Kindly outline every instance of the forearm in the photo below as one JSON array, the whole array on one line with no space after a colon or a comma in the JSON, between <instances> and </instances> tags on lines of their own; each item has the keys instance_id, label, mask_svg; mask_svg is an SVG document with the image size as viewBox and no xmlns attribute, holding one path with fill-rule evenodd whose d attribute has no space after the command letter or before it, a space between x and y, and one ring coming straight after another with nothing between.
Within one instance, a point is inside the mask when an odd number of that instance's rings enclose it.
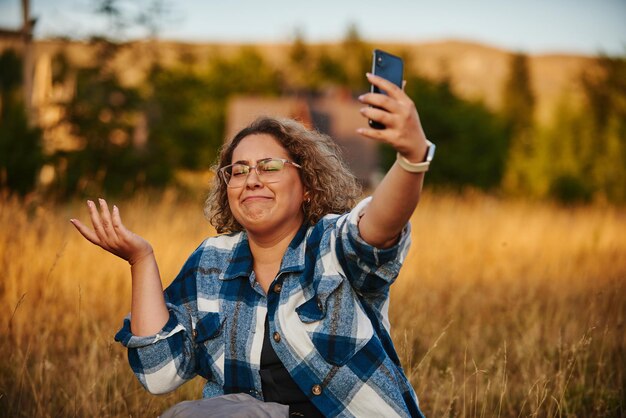
<instances>
[{"instance_id":1,"label":"forearm","mask_svg":"<svg viewBox=\"0 0 626 418\"><path fill-rule=\"evenodd\" d=\"M400 233L412 215L419 201L423 185L424 173L411 173L403 169L396 162L373 193L372 199L359 223L359 231L363 239L371 245L380 248L386 248L395 244Z\"/></svg>"},{"instance_id":2,"label":"forearm","mask_svg":"<svg viewBox=\"0 0 626 418\"><path fill-rule=\"evenodd\" d=\"M387 93L387 95L372 93L361 95L358 99L367 106L360 109L362 115L366 118L383 124L385 129L360 128L356 131L364 136L390 145L406 160L410 167L406 169L395 163L375 191L371 202L359 223L359 233L366 242L378 248L392 247L396 242L400 233L412 215L420 198L424 177L424 172L412 172L416 164L429 162L425 161L429 146L413 101L396 85L378 76L367 74L368 79L371 83Z\"/></svg>"},{"instance_id":3,"label":"forearm","mask_svg":"<svg viewBox=\"0 0 626 418\"><path fill-rule=\"evenodd\" d=\"M132 284L131 317L131 329L132 333L138 336L145 336L154 334L163 328L169 318L169 313L165 304L162 285L157 263L153 253L146 256L131 266Z\"/></svg>"}]
</instances>

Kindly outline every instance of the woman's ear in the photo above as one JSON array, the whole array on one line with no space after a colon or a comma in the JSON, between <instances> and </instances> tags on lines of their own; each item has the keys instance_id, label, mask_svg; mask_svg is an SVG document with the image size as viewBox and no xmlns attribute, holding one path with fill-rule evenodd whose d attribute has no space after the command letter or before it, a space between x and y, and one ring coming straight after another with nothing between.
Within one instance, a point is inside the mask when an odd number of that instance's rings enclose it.
<instances>
[{"instance_id":1,"label":"woman's ear","mask_svg":"<svg viewBox=\"0 0 626 418\"><path fill-rule=\"evenodd\" d=\"M303 199L304 203L310 203L311 199L309 191L306 191L303 195Z\"/></svg>"}]
</instances>

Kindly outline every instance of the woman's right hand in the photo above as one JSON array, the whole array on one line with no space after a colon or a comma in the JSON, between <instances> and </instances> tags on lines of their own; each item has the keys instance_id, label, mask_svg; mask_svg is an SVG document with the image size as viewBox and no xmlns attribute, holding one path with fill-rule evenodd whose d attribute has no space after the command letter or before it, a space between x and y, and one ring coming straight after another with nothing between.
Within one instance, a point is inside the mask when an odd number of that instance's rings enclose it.
<instances>
[{"instance_id":1,"label":"woman's right hand","mask_svg":"<svg viewBox=\"0 0 626 418\"><path fill-rule=\"evenodd\" d=\"M111 213L105 200L99 198L100 212L99 212L94 202L88 200L87 204L93 226L93 230L76 219L70 219L70 221L76 228L88 241L125 260L132 266L142 259L153 254L152 246L144 239L138 235L128 230L122 223L118 208L114 204L112 213Z\"/></svg>"}]
</instances>

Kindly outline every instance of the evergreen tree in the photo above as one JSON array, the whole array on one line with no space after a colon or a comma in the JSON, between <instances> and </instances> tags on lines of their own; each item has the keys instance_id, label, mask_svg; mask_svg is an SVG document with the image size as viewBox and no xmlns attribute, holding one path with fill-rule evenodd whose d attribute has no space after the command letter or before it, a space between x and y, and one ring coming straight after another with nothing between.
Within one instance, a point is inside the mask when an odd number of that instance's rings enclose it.
<instances>
[{"instance_id":1,"label":"evergreen tree","mask_svg":"<svg viewBox=\"0 0 626 418\"><path fill-rule=\"evenodd\" d=\"M326 48L322 48L316 58L316 62L314 66L314 71L312 75L314 82L314 86L316 90L331 85L341 85L345 86L347 84L348 76L345 68L340 59L334 57Z\"/></svg>"},{"instance_id":2,"label":"evergreen tree","mask_svg":"<svg viewBox=\"0 0 626 418\"><path fill-rule=\"evenodd\" d=\"M541 163L542 169L541 174L546 175L539 193L543 196L550 196L564 203L586 202L596 199L613 202L626 202L626 60L622 58L599 57L596 62L597 66L590 66L590 70L582 74L580 79L583 92L583 101L575 100L569 95L565 96L556 110L553 124L544 130L541 136L546 150Z\"/></svg>"},{"instance_id":3,"label":"evergreen tree","mask_svg":"<svg viewBox=\"0 0 626 418\"><path fill-rule=\"evenodd\" d=\"M341 45L341 63L345 71L347 86L354 92L363 92L369 88L369 84L365 77L365 72L371 71L372 47L363 40L355 24L350 24Z\"/></svg>"},{"instance_id":4,"label":"evergreen tree","mask_svg":"<svg viewBox=\"0 0 626 418\"><path fill-rule=\"evenodd\" d=\"M597 197L616 202L626 202L626 57L614 57L602 56L597 59L599 71L583 74L581 79L586 99L588 114L591 118L592 124L590 143L594 152L593 159L593 168L590 172Z\"/></svg>"},{"instance_id":5,"label":"evergreen tree","mask_svg":"<svg viewBox=\"0 0 626 418\"><path fill-rule=\"evenodd\" d=\"M302 32L297 31L295 35L294 40L289 50L289 61L291 65L291 69L289 72L289 77L286 78L288 82L296 92L311 91L315 89L316 81L312 74L314 62L314 58L309 46L305 42Z\"/></svg>"},{"instance_id":6,"label":"evergreen tree","mask_svg":"<svg viewBox=\"0 0 626 418\"><path fill-rule=\"evenodd\" d=\"M534 116L535 100L531 87L532 83L528 66L528 59L526 55L519 53L511 57L509 76L506 80L503 91L502 112L507 123L511 139L511 143L507 160L506 171L503 182L504 188L508 192L516 194L537 194L539 186L538 172L536 134L534 124Z\"/></svg>"},{"instance_id":7,"label":"evergreen tree","mask_svg":"<svg viewBox=\"0 0 626 418\"><path fill-rule=\"evenodd\" d=\"M22 195L26 194L35 188L38 174L44 162L41 143L41 133L39 129L30 127L27 116L22 91L22 60L16 52L10 49L3 52L0 56L0 189L6 188Z\"/></svg>"},{"instance_id":8,"label":"evergreen tree","mask_svg":"<svg viewBox=\"0 0 626 418\"><path fill-rule=\"evenodd\" d=\"M542 146L538 151L540 158L540 170L541 182L538 189L540 197L551 197L563 203L572 203L592 200L592 182L589 174L592 169L593 150L589 142L591 125L591 121L581 110L570 95L566 93L556 108L554 120L550 126L542 129L539 135Z\"/></svg>"}]
</instances>

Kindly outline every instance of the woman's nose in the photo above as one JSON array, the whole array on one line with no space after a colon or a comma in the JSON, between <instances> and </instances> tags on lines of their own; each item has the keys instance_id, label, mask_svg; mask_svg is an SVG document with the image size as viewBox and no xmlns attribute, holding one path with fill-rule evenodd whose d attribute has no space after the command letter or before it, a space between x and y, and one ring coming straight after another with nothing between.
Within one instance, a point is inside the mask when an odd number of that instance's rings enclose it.
<instances>
[{"instance_id":1,"label":"woman's nose","mask_svg":"<svg viewBox=\"0 0 626 418\"><path fill-rule=\"evenodd\" d=\"M259 177L257 170L254 168L252 168L246 178L246 187L248 188L252 188L261 187L264 185Z\"/></svg>"}]
</instances>

